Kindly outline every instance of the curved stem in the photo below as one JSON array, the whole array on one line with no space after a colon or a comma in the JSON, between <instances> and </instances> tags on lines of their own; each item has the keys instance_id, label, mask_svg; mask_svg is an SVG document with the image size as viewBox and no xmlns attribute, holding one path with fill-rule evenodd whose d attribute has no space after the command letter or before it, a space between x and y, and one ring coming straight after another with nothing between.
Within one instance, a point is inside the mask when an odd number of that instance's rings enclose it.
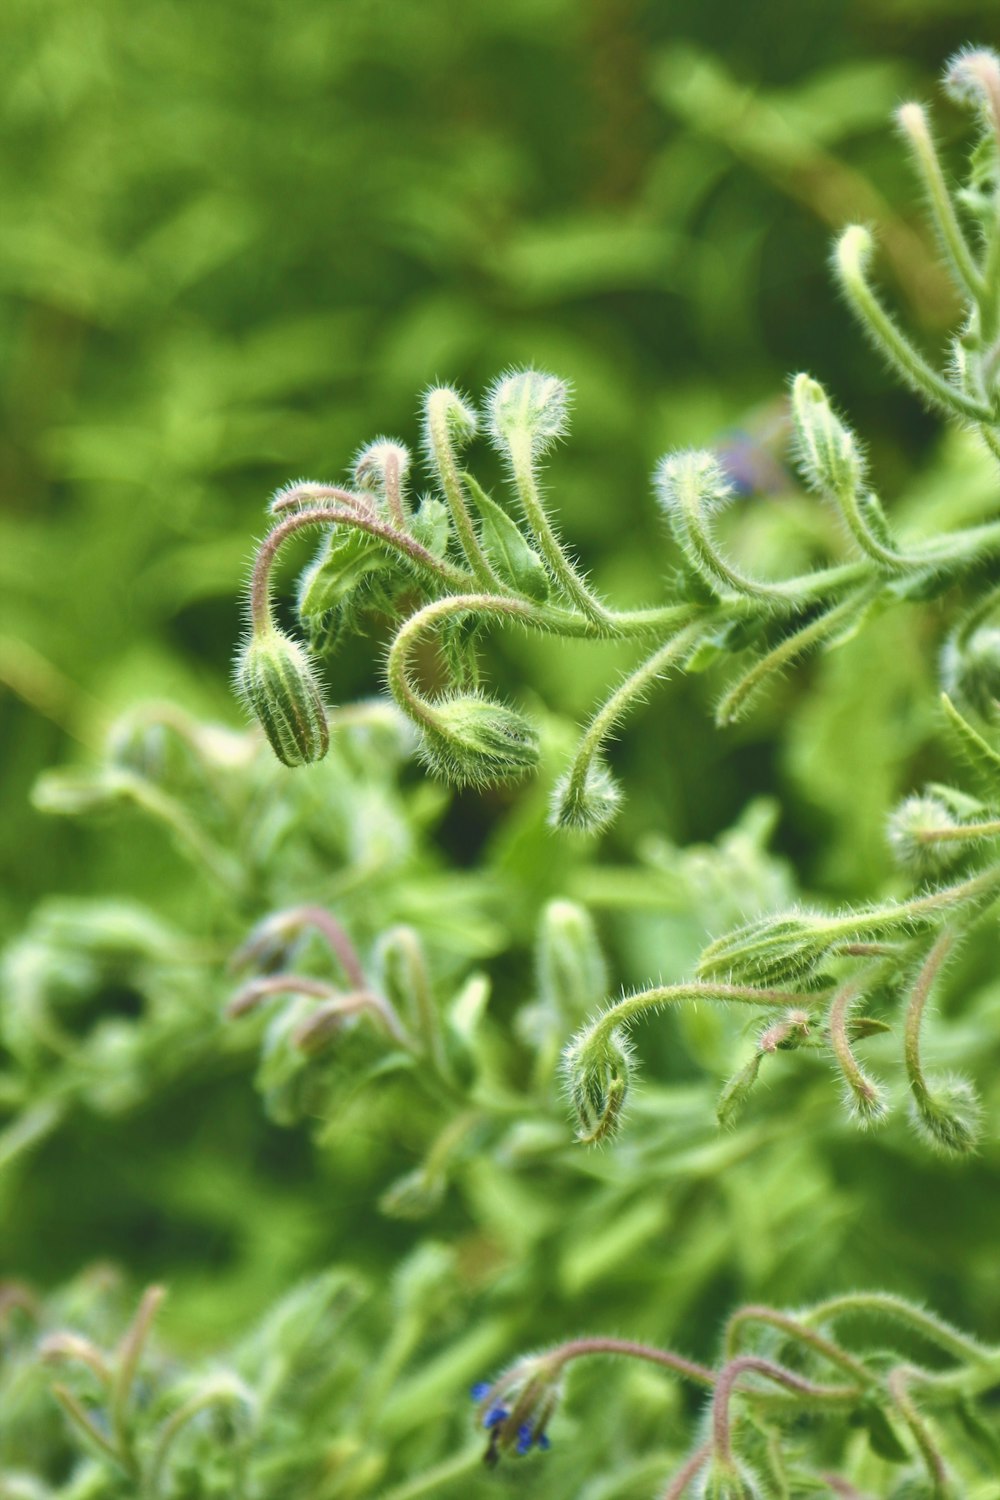
<instances>
[{"instance_id":1,"label":"curved stem","mask_svg":"<svg viewBox=\"0 0 1000 1500\"><path fill-rule=\"evenodd\" d=\"M271 626L271 574L276 555L287 539L301 530L312 527L342 525L356 527L393 548L420 570L451 587L466 587L470 580L465 571L437 558L413 538L372 514L363 514L359 511L318 506L297 511L273 528L262 543L255 558L250 585L250 616L254 630L265 631Z\"/></svg>"},{"instance_id":2,"label":"curved stem","mask_svg":"<svg viewBox=\"0 0 1000 1500\"><path fill-rule=\"evenodd\" d=\"M688 1486L711 1457L712 1447L710 1442L706 1442L694 1450L671 1481L661 1497L661 1500L681 1500Z\"/></svg>"},{"instance_id":3,"label":"curved stem","mask_svg":"<svg viewBox=\"0 0 1000 1500\"><path fill-rule=\"evenodd\" d=\"M954 934L946 929L937 938L920 969L906 1008L904 1028L904 1062L911 1090L918 1104L928 1104L930 1099L920 1056L920 1035L923 1016L930 993L954 941Z\"/></svg>"},{"instance_id":4,"label":"curved stem","mask_svg":"<svg viewBox=\"0 0 1000 1500\"><path fill-rule=\"evenodd\" d=\"M749 1373L758 1374L800 1397L821 1405L856 1401L862 1393L857 1387L833 1387L817 1385L792 1371L765 1358L747 1355L735 1358L724 1367L716 1380L712 1403L712 1438L714 1455L724 1463L733 1463L731 1436L730 1403L738 1382L743 1375Z\"/></svg>"},{"instance_id":5,"label":"curved stem","mask_svg":"<svg viewBox=\"0 0 1000 1500\"><path fill-rule=\"evenodd\" d=\"M851 226L838 242L834 264L841 287L850 307L904 383L935 405L977 422L992 421L993 413L990 407L967 395L942 377L916 350L882 306L866 279L865 264L870 245L870 236L859 226Z\"/></svg>"},{"instance_id":6,"label":"curved stem","mask_svg":"<svg viewBox=\"0 0 1000 1500\"><path fill-rule=\"evenodd\" d=\"M816 1354L851 1375L863 1385L876 1385L878 1380L862 1363L829 1339L811 1329L800 1319L767 1306L748 1305L737 1310L728 1321L725 1337L725 1349L727 1361L735 1356L741 1330L746 1323L760 1323L772 1327L804 1344Z\"/></svg>"},{"instance_id":7,"label":"curved stem","mask_svg":"<svg viewBox=\"0 0 1000 1500\"><path fill-rule=\"evenodd\" d=\"M967 241L952 201L924 109L916 103L907 103L898 112L897 118L910 145L915 165L925 190L939 238L958 284L974 302L984 295L986 284Z\"/></svg>"},{"instance_id":8,"label":"curved stem","mask_svg":"<svg viewBox=\"0 0 1000 1500\"><path fill-rule=\"evenodd\" d=\"M703 1387L714 1388L716 1381L715 1372L709 1368L669 1351L635 1341L612 1337L594 1336L570 1341L546 1353L542 1358L546 1366L558 1372L568 1363L579 1358L597 1355L618 1355L643 1361L663 1367Z\"/></svg>"},{"instance_id":9,"label":"curved stem","mask_svg":"<svg viewBox=\"0 0 1000 1500\"><path fill-rule=\"evenodd\" d=\"M409 658L421 635L453 616L472 613L519 618L527 624L545 625L544 610L516 597L505 598L490 594L462 594L433 601L416 612L400 627L390 649L386 669L387 681L394 698L409 716L424 726L433 727L436 721L433 703L415 689L409 674Z\"/></svg>"},{"instance_id":10,"label":"curved stem","mask_svg":"<svg viewBox=\"0 0 1000 1500\"><path fill-rule=\"evenodd\" d=\"M530 434L519 434L510 440L509 449L513 476L523 512L541 553L553 576L572 603L588 618L605 627L613 625L613 616L606 607L590 590L563 550L548 519L539 491Z\"/></svg>"},{"instance_id":11,"label":"curved stem","mask_svg":"<svg viewBox=\"0 0 1000 1500\"><path fill-rule=\"evenodd\" d=\"M872 1121L884 1111L882 1096L877 1086L857 1061L852 1050L848 1030L848 1021L851 1008L861 992L860 983L855 980L842 985L834 995L828 1014L828 1027L832 1050L854 1102L858 1116L865 1121Z\"/></svg>"},{"instance_id":12,"label":"curved stem","mask_svg":"<svg viewBox=\"0 0 1000 1500\"><path fill-rule=\"evenodd\" d=\"M934 1441L929 1428L910 1396L907 1383L910 1373L904 1365L890 1371L886 1384L896 1406L909 1428L926 1466L932 1483L934 1500L950 1500L951 1489L947 1469L943 1458Z\"/></svg>"},{"instance_id":13,"label":"curved stem","mask_svg":"<svg viewBox=\"0 0 1000 1500\"><path fill-rule=\"evenodd\" d=\"M466 499L457 462L450 438L448 406L455 399L452 391L440 391L428 398L426 409L427 446L440 480L460 545L476 582L488 591L503 595L509 592L490 564L483 550Z\"/></svg>"},{"instance_id":14,"label":"curved stem","mask_svg":"<svg viewBox=\"0 0 1000 1500\"><path fill-rule=\"evenodd\" d=\"M621 682L616 690L594 716L580 740L570 771L565 796L571 801L580 797L595 758L600 754L603 744L632 705L656 679L694 644L701 629L701 625L692 625L662 645Z\"/></svg>"},{"instance_id":15,"label":"curved stem","mask_svg":"<svg viewBox=\"0 0 1000 1500\"><path fill-rule=\"evenodd\" d=\"M688 1001L707 1000L722 1003L743 1003L771 1008L814 1007L828 999L829 991L820 991L804 994L799 992L697 980L679 984L653 987L621 999L609 1007L586 1028L586 1034L591 1035L612 1031L618 1026L628 1024L666 1005Z\"/></svg>"},{"instance_id":16,"label":"curved stem","mask_svg":"<svg viewBox=\"0 0 1000 1500\"><path fill-rule=\"evenodd\" d=\"M951 1354L958 1361L980 1363L995 1358L998 1352L967 1336L939 1317L893 1293L858 1293L840 1295L815 1305L800 1315L804 1323L835 1321L848 1316L873 1316L887 1318L904 1324L935 1346Z\"/></svg>"}]
</instances>

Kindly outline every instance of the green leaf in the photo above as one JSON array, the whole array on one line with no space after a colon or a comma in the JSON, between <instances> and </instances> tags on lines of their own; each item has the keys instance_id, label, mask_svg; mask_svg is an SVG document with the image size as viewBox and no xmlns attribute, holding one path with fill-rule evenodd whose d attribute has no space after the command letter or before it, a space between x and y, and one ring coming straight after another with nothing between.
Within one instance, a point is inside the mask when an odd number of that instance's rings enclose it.
<instances>
[{"instance_id":1,"label":"green leaf","mask_svg":"<svg viewBox=\"0 0 1000 1500\"><path fill-rule=\"evenodd\" d=\"M530 546L514 521L490 498L471 474L464 472L462 477L475 501L481 517L481 539L484 553L501 579L526 596L540 602L549 597L549 576L537 552Z\"/></svg>"},{"instance_id":2,"label":"green leaf","mask_svg":"<svg viewBox=\"0 0 1000 1500\"><path fill-rule=\"evenodd\" d=\"M953 741L984 788L993 794L994 802L1000 787L1000 756L962 715L946 694L941 694L941 700Z\"/></svg>"}]
</instances>

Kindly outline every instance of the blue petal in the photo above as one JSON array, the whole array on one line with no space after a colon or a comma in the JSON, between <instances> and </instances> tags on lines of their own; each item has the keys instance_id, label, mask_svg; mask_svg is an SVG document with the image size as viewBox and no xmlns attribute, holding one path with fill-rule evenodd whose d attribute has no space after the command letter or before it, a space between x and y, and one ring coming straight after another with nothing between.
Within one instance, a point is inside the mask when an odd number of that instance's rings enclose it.
<instances>
[{"instance_id":1,"label":"blue petal","mask_svg":"<svg viewBox=\"0 0 1000 1500\"><path fill-rule=\"evenodd\" d=\"M495 1406L486 1413L483 1419L483 1426L487 1429L492 1429L502 1424L509 1417L509 1410L501 1406Z\"/></svg>"},{"instance_id":2,"label":"blue petal","mask_svg":"<svg viewBox=\"0 0 1000 1500\"><path fill-rule=\"evenodd\" d=\"M518 1430L518 1438L516 1448L516 1452L520 1455L526 1454L531 1448L533 1444L533 1437L532 1428L530 1423L523 1423Z\"/></svg>"},{"instance_id":3,"label":"blue petal","mask_svg":"<svg viewBox=\"0 0 1000 1500\"><path fill-rule=\"evenodd\" d=\"M543 1433L537 1437L537 1445L540 1450L545 1451L549 1450L551 1447L551 1442L547 1434Z\"/></svg>"},{"instance_id":4,"label":"blue petal","mask_svg":"<svg viewBox=\"0 0 1000 1500\"><path fill-rule=\"evenodd\" d=\"M482 1401L488 1394L491 1389L491 1384L488 1382L479 1382L471 1387L470 1394L473 1400L477 1401Z\"/></svg>"}]
</instances>

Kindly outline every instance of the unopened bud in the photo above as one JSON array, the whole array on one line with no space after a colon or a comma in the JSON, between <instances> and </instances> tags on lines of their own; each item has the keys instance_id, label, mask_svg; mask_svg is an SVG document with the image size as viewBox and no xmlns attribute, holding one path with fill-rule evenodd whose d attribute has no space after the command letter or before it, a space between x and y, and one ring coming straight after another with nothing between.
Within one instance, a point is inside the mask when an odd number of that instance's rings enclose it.
<instances>
[{"instance_id":1,"label":"unopened bud","mask_svg":"<svg viewBox=\"0 0 1000 1500\"><path fill-rule=\"evenodd\" d=\"M564 1054L564 1077L577 1127L577 1139L585 1143L596 1143L614 1134L618 1127L627 1098L632 1074L632 1049L624 1032L618 1027L610 1029L599 1021L585 1030L568 1045Z\"/></svg>"},{"instance_id":2,"label":"unopened bud","mask_svg":"<svg viewBox=\"0 0 1000 1500\"><path fill-rule=\"evenodd\" d=\"M927 1079L923 1090L911 1099L911 1120L921 1136L933 1147L946 1156L967 1155L975 1150L980 1137L983 1112L979 1096L971 1083L962 1077L949 1076Z\"/></svg>"},{"instance_id":3,"label":"unopened bud","mask_svg":"<svg viewBox=\"0 0 1000 1500\"><path fill-rule=\"evenodd\" d=\"M924 794L907 797L890 815L887 830L887 840L894 857L901 866L917 876L932 875L953 863L964 852L962 842L939 837L961 827L944 800L936 796Z\"/></svg>"},{"instance_id":4,"label":"unopened bud","mask_svg":"<svg viewBox=\"0 0 1000 1500\"><path fill-rule=\"evenodd\" d=\"M433 772L454 785L483 787L518 779L537 765L539 756L538 737L532 726L520 713L494 700L473 695L463 695L439 700L433 704L433 721L423 725L422 755Z\"/></svg>"},{"instance_id":5,"label":"unopened bud","mask_svg":"<svg viewBox=\"0 0 1000 1500\"><path fill-rule=\"evenodd\" d=\"M329 733L326 710L307 652L300 644L274 627L252 633L241 653L234 676L237 690L260 724L277 758L286 766L295 767L318 761L326 754L329 744Z\"/></svg>"},{"instance_id":6,"label":"unopened bud","mask_svg":"<svg viewBox=\"0 0 1000 1500\"><path fill-rule=\"evenodd\" d=\"M798 374L792 385L792 408L796 433L799 471L808 485L826 495L858 492L865 480L865 465L856 436L836 415L822 386L805 374Z\"/></svg>"},{"instance_id":7,"label":"unopened bud","mask_svg":"<svg viewBox=\"0 0 1000 1500\"><path fill-rule=\"evenodd\" d=\"M716 1107L716 1115L719 1126L724 1129L733 1126L741 1116L749 1100L750 1095L758 1078L763 1055L763 1050L758 1050L742 1068L728 1080L719 1097Z\"/></svg>"},{"instance_id":8,"label":"unopened bud","mask_svg":"<svg viewBox=\"0 0 1000 1500\"><path fill-rule=\"evenodd\" d=\"M828 918L806 911L759 918L742 926L710 944L701 955L696 972L699 979L770 985L802 983L812 975L833 941Z\"/></svg>"},{"instance_id":9,"label":"unopened bud","mask_svg":"<svg viewBox=\"0 0 1000 1500\"><path fill-rule=\"evenodd\" d=\"M622 792L606 765L597 759L588 765L583 779L578 779L571 771L559 780L554 790L549 821L556 829L592 833L597 833L605 829L615 818L622 801Z\"/></svg>"},{"instance_id":10,"label":"unopened bud","mask_svg":"<svg viewBox=\"0 0 1000 1500\"><path fill-rule=\"evenodd\" d=\"M998 100L1000 100L1000 56L990 48L968 48L959 52L949 61L944 77L945 90L955 103L984 109L996 117Z\"/></svg>"},{"instance_id":11,"label":"unopened bud","mask_svg":"<svg viewBox=\"0 0 1000 1500\"><path fill-rule=\"evenodd\" d=\"M667 455L658 463L653 476L654 490L658 502L676 535L678 527L685 531L690 516L711 516L723 510L735 493L724 468L716 456L707 450L688 450Z\"/></svg>"},{"instance_id":12,"label":"unopened bud","mask_svg":"<svg viewBox=\"0 0 1000 1500\"><path fill-rule=\"evenodd\" d=\"M487 410L491 434L495 445L504 453L521 438L528 441L533 456L539 456L564 435L568 424L569 386L557 377L532 370L510 372L500 377L493 386L487 397Z\"/></svg>"},{"instance_id":13,"label":"unopened bud","mask_svg":"<svg viewBox=\"0 0 1000 1500\"><path fill-rule=\"evenodd\" d=\"M359 488L384 493L387 472L396 476L397 482L401 483L409 471L412 458L410 451L405 445L386 438L380 438L365 446L358 454L354 463L354 479Z\"/></svg>"},{"instance_id":14,"label":"unopened bud","mask_svg":"<svg viewBox=\"0 0 1000 1500\"><path fill-rule=\"evenodd\" d=\"M425 433L428 446L433 454L443 442L458 449L465 448L475 435L478 428L478 419L475 411L452 386L431 388L424 399Z\"/></svg>"}]
</instances>

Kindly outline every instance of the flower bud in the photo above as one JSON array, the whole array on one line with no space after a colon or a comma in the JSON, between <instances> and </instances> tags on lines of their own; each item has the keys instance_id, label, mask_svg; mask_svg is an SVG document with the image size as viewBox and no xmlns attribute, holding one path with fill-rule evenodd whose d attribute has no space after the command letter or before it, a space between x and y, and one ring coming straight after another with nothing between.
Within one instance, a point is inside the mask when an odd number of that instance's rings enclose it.
<instances>
[{"instance_id":1,"label":"flower bud","mask_svg":"<svg viewBox=\"0 0 1000 1500\"><path fill-rule=\"evenodd\" d=\"M286 766L294 767L320 760L326 753L330 742L326 710L308 655L301 645L274 627L252 633L241 653L234 676L237 690L262 727L277 758Z\"/></svg>"},{"instance_id":2,"label":"flower bud","mask_svg":"<svg viewBox=\"0 0 1000 1500\"><path fill-rule=\"evenodd\" d=\"M944 87L950 98L960 105L984 109L989 113L995 113L1000 93L1000 56L991 48L967 48L959 52L949 61L944 77Z\"/></svg>"},{"instance_id":3,"label":"flower bud","mask_svg":"<svg viewBox=\"0 0 1000 1500\"><path fill-rule=\"evenodd\" d=\"M733 497L734 491L725 470L715 455L706 450L688 450L669 454L661 459L654 472L653 481L656 498L675 535L681 540L680 533L686 533L689 518L711 516L721 511Z\"/></svg>"},{"instance_id":4,"label":"flower bud","mask_svg":"<svg viewBox=\"0 0 1000 1500\"><path fill-rule=\"evenodd\" d=\"M810 912L793 912L780 915L764 917L743 925L710 944L702 953L696 970L698 979L769 985L800 984L811 976L832 943L828 919Z\"/></svg>"},{"instance_id":5,"label":"flower bud","mask_svg":"<svg viewBox=\"0 0 1000 1500\"><path fill-rule=\"evenodd\" d=\"M421 752L432 772L455 785L483 787L517 779L537 765L539 755L537 734L527 720L515 710L488 698L471 695L464 695L438 700L432 707L433 721L424 725Z\"/></svg>"},{"instance_id":6,"label":"flower bud","mask_svg":"<svg viewBox=\"0 0 1000 1500\"><path fill-rule=\"evenodd\" d=\"M890 815L887 830L887 840L894 857L902 867L917 876L933 875L951 865L963 852L963 842L938 839L935 835L958 829L960 825L942 798L925 794L907 797Z\"/></svg>"},{"instance_id":7,"label":"flower bud","mask_svg":"<svg viewBox=\"0 0 1000 1500\"><path fill-rule=\"evenodd\" d=\"M354 479L358 488L385 494L387 470L398 485L403 482L411 466L412 456L410 451L405 445L386 438L378 438L360 450L354 461Z\"/></svg>"},{"instance_id":8,"label":"flower bud","mask_svg":"<svg viewBox=\"0 0 1000 1500\"><path fill-rule=\"evenodd\" d=\"M724 1129L735 1125L745 1108L758 1077L764 1052L757 1050L748 1063L729 1079L722 1091L716 1104L716 1115L719 1126Z\"/></svg>"},{"instance_id":9,"label":"flower bud","mask_svg":"<svg viewBox=\"0 0 1000 1500\"><path fill-rule=\"evenodd\" d=\"M844 492L855 493L862 487L865 477L865 464L855 435L836 415L822 386L805 374L795 376L792 389L792 408L797 440L798 467L806 484L824 494L835 496Z\"/></svg>"},{"instance_id":10,"label":"flower bud","mask_svg":"<svg viewBox=\"0 0 1000 1500\"><path fill-rule=\"evenodd\" d=\"M561 830L573 830L585 833L598 833L607 827L615 818L622 799L621 789L604 763L596 759L588 765L582 781L578 782L572 771L560 778L554 790L549 819L550 825Z\"/></svg>"},{"instance_id":11,"label":"flower bud","mask_svg":"<svg viewBox=\"0 0 1000 1500\"><path fill-rule=\"evenodd\" d=\"M501 452L506 452L520 437L528 441L533 456L540 456L565 433L568 424L569 386L557 377L532 370L508 372L495 382L487 397L487 411L492 439Z\"/></svg>"},{"instance_id":12,"label":"flower bud","mask_svg":"<svg viewBox=\"0 0 1000 1500\"><path fill-rule=\"evenodd\" d=\"M452 386L443 386L430 389L424 399L425 440L432 456L443 443L458 449L465 448L478 431L478 419L475 411Z\"/></svg>"},{"instance_id":13,"label":"flower bud","mask_svg":"<svg viewBox=\"0 0 1000 1500\"><path fill-rule=\"evenodd\" d=\"M983 624L965 637L951 636L943 647L940 664L941 685L949 697L974 710L984 718L996 720L1000 713L1000 626Z\"/></svg>"},{"instance_id":14,"label":"flower bud","mask_svg":"<svg viewBox=\"0 0 1000 1500\"><path fill-rule=\"evenodd\" d=\"M967 1155L975 1150L980 1137L983 1111L978 1094L970 1082L956 1075L927 1079L924 1090L911 1099L911 1120L920 1135L934 1148L943 1154L953 1156Z\"/></svg>"},{"instance_id":15,"label":"flower bud","mask_svg":"<svg viewBox=\"0 0 1000 1500\"><path fill-rule=\"evenodd\" d=\"M577 1127L577 1140L586 1143L596 1143L614 1134L617 1130L626 1101L632 1073L631 1047L622 1028L609 1028L599 1020L581 1033L566 1048L563 1067L566 1085Z\"/></svg>"}]
</instances>

